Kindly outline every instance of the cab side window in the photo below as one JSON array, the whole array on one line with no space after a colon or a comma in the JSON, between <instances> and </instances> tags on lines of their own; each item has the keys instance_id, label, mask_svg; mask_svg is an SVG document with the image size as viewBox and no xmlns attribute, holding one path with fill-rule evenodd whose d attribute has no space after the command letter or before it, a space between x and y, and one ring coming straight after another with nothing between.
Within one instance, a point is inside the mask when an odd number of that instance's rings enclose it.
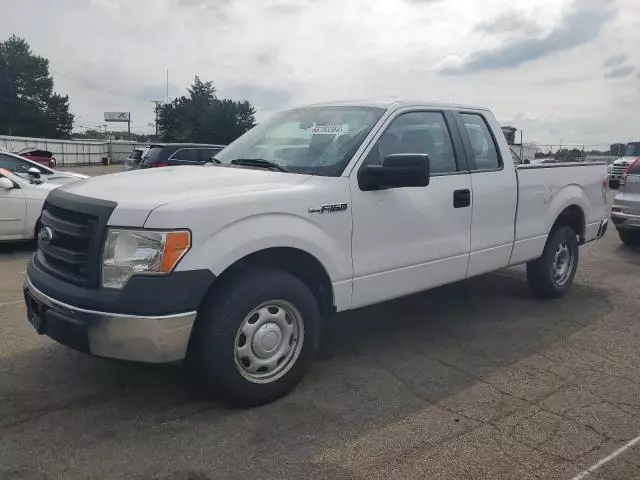
<instances>
[{"instance_id":1,"label":"cab side window","mask_svg":"<svg viewBox=\"0 0 640 480\"><path fill-rule=\"evenodd\" d=\"M497 170L501 168L501 164L496 145L484 118L480 115L476 114L461 113L462 120L470 141L475 160L476 170Z\"/></svg>"},{"instance_id":2,"label":"cab side window","mask_svg":"<svg viewBox=\"0 0 640 480\"><path fill-rule=\"evenodd\" d=\"M428 154L430 158L430 167L432 175L452 173L457 171L456 161L448 128L442 112L435 112L420 111L404 113L395 118L368 154L364 164L380 164L388 154L407 153Z\"/></svg>"}]
</instances>

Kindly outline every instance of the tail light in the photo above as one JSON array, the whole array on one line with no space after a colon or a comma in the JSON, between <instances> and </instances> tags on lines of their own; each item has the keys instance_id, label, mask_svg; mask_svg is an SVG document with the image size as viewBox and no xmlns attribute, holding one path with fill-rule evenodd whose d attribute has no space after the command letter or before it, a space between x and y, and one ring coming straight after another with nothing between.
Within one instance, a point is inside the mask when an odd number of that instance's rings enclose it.
<instances>
[{"instance_id":1,"label":"tail light","mask_svg":"<svg viewBox=\"0 0 640 480\"><path fill-rule=\"evenodd\" d=\"M151 167L154 168L164 167L168 166L168 163L154 163L156 164L152 164Z\"/></svg>"},{"instance_id":2,"label":"tail light","mask_svg":"<svg viewBox=\"0 0 640 480\"><path fill-rule=\"evenodd\" d=\"M625 185L628 174L636 165L640 160L640 157L637 157L626 167L619 181L620 185Z\"/></svg>"}]
</instances>

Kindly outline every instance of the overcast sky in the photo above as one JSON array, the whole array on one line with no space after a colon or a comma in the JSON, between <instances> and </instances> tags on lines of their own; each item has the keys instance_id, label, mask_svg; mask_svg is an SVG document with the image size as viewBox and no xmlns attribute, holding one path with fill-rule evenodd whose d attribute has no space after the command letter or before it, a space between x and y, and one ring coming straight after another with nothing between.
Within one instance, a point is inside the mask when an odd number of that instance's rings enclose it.
<instances>
[{"instance_id":1,"label":"overcast sky","mask_svg":"<svg viewBox=\"0 0 640 480\"><path fill-rule=\"evenodd\" d=\"M605 144L616 141L640 140L640 2L636 0L128 0L23 0L3 2L0 29L4 37L14 33L25 38L36 53L49 58L57 92L68 94L77 129L102 124L103 111L132 111L133 131L152 131L153 105L150 100L165 99L165 71L169 68L169 97L182 95L196 73L202 80L213 80L220 96L251 100L261 120L280 108L318 101L381 98L411 98L483 105L492 108L501 122L524 129L525 142Z\"/></svg>"}]
</instances>

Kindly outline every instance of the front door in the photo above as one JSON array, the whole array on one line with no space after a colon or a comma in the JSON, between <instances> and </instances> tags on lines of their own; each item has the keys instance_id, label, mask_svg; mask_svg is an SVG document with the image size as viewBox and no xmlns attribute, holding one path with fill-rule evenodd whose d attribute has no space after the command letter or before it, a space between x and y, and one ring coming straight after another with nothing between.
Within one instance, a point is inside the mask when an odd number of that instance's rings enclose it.
<instances>
[{"instance_id":1,"label":"front door","mask_svg":"<svg viewBox=\"0 0 640 480\"><path fill-rule=\"evenodd\" d=\"M469 259L472 193L470 176L467 170L460 138L451 115L442 111L404 110L390 119L362 164L380 163L386 155L394 153L427 153L431 160L431 180L428 186L369 191L360 190L357 179L357 166L351 176L353 226L352 249L354 275L353 290L353 306L357 307L409 294L465 278Z\"/></svg>"}]
</instances>

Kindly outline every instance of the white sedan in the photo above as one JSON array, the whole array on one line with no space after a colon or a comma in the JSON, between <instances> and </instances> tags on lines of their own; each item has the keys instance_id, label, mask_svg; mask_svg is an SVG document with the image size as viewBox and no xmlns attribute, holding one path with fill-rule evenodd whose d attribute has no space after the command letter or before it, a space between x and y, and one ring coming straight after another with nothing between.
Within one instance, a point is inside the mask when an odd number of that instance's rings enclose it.
<instances>
[{"instance_id":1,"label":"white sedan","mask_svg":"<svg viewBox=\"0 0 640 480\"><path fill-rule=\"evenodd\" d=\"M29 180L13 173L6 169L0 168L0 241L27 240L33 239L36 233L36 227L42 210L43 204L49 192L59 186L59 184L36 179Z\"/></svg>"},{"instance_id":2,"label":"white sedan","mask_svg":"<svg viewBox=\"0 0 640 480\"><path fill-rule=\"evenodd\" d=\"M56 184L58 186L74 181L89 177L82 174L57 170L47 167L36 162L8 152L0 151L0 167L28 180L37 179L42 179L48 182Z\"/></svg>"}]
</instances>

